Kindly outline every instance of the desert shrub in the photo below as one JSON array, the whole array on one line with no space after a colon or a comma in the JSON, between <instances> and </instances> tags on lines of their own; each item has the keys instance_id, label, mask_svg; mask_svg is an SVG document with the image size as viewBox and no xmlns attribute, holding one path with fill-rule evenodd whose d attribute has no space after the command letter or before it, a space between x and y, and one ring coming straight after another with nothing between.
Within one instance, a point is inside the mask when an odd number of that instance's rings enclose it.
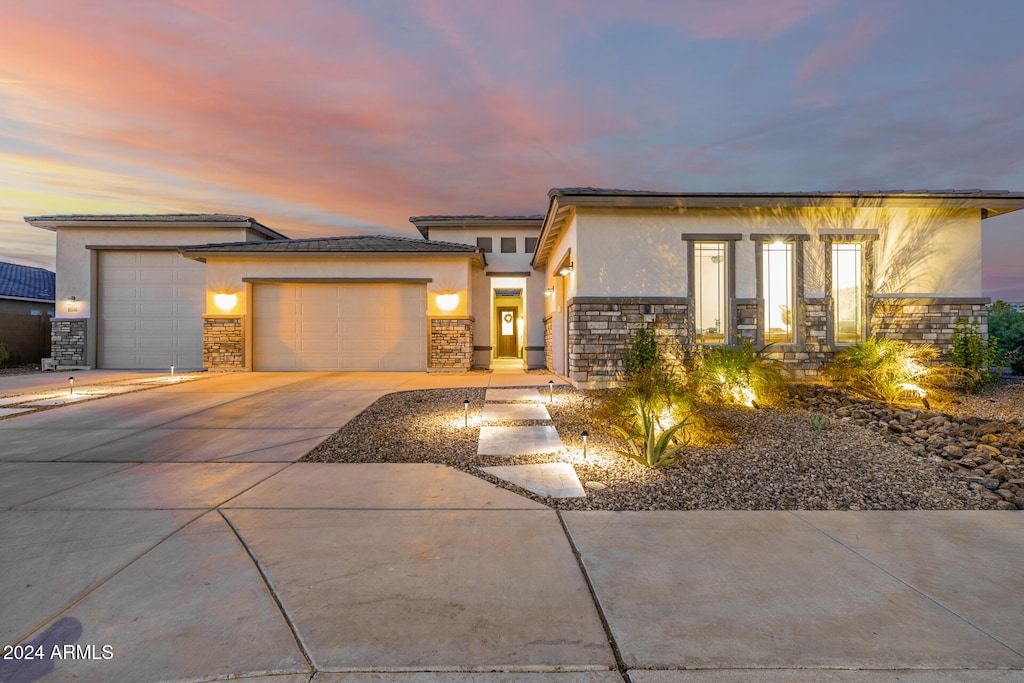
<instances>
[{"instance_id":1,"label":"desert shrub","mask_svg":"<svg viewBox=\"0 0 1024 683\"><path fill-rule=\"evenodd\" d=\"M12 367L20 363L20 357L17 351L8 346L5 342L0 342L0 368Z\"/></svg>"},{"instance_id":2,"label":"desert shrub","mask_svg":"<svg viewBox=\"0 0 1024 683\"><path fill-rule=\"evenodd\" d=\"M757 407L779 403L785 395L787 376L783 365L780 361L767 357L764 352L768 347L755 351L750 343L744 340L739 347L717 347L704 350L696 355L692 362L691 371L692 384L698 399L712 403L751 406Z\"/></svg>"},{"instance_id":3,"label":"desert shrub","mask_svg":"<svg viewBox=\"0 0 1024 683\"><path fill-rule=\"evenodd\" d=\"M997 348L1004 353L1005 361L1016 375L1024 375L1024 312L1007 303L1000 300L989 306L988 327L990 335L996 339Z\"/></svg>"},{"instance_id":4,"label":"desert shrub","mask_svg":"<svg viewBox=\"0 0 1024 683\"><path fill-rule=\"evenodd\" d=\"M627 376L631 378L640 375L653 373L659 364L660 356L656 340L652 331L642 327L635 329L632 344L624 356L624 364Z\"/></svg>"},{"instance_id":5,"label":"desert shrub","mask_svg":"<svg viewBox=\"0 0 1024 683\"><path fill-rule=\"evenodd\" d=\"M955 325L949 359L955 367L966 369L972 371L960 379L958 383L961 388L970 393L975 393L998 380L1001 374L1003 354L997 346L997 340L993 335L987 340L982 337L979 322L969 323L961 318Z\"/></svg>"},{"instance_id":6,"label":"desert shrub","mask_svg":"<svg viewBox=\"0 0 1024 683\"><path fill-rule=\"evenodd\" d=\"M896 339L873 337L838 352L833 362L827 369L827 376L855 394L894 405L922 404L929 408L929 396L941 403L949 397L943 389L971 374L970 370L934 364L940 355L939 349L930 345L915 345Z\"/></svg>"}]
</instances>

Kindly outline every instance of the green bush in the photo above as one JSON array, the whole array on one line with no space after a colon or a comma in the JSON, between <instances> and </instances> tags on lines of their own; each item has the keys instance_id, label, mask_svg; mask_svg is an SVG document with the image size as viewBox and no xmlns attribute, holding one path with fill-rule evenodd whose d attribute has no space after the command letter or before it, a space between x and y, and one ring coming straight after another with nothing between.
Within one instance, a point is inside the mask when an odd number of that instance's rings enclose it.
<instances>
[{"instance_id":1,"label":"green bush","mask_svg":"<svg viewBox=\"0 0 1024 683\"><path fill-rule=\"evenodd\" d=\"M893 405L908 405L916 403L929 407L929 396L941 402L949 397L942 389L972 375L972 371L945 365L932 365L941 354L936 347L929 345L914 345L901 340L886 338L869 338L863 342L844 349L836 354L835 361L827 368L827 376L856 394Z\"/></svg>"},{"instance_id":2,"label":"green bush","mask_svg":"<svg viewBox=\"0 0 1024 683\"><path fill-rule=\"evenodd\" d=\"M0 368L12 367L20 363L20 357L16 350L12 349L5 342L0 342Z\"/></svg>"},{"instance_id":3,"label":"green bush","mask_svg":"<svg viewBox=\"0 0 1024 683\"><path fill-rule=\"evenodd\" d=\"M782 362L764 355L765 347L755 352L750 343L744 340L739 347L718 347L706 349L694 358L691 370L694 389L698 398L714 403L752 406L756 407L778 403L784 397L787 378Z\"/></svg>"},{"instance_id":4,"label":"green bush","mask_svg":"<svg viewBox=\"0 0 1024 683\"><path fill-rule=\"evenodd\" d=\"M971 374L961 379L959 383L962 389L970 393L975 393L998 380L1001 374L1003 353L997 348L997 339L991 335L987 341L982 336L979 322L969 323L961 318L955 325L949 357L954 366L970 370Z\"/></svg>"},{"instance_id":5,"label":"green bush","mask_svg":"<svg viewBox=\"0 0 1024 683\"><path fill-rule=\"evenodd\" d=\"M654 372L659 364L660 356L656 340L653 332L645 328L641 327L635 330L631 347L627 351L623 359L627 375L630 378Z\"/></svg>"},{"instance_id":6,"label":"green bush","mask_svg":"<svg viewBox=\"0 0 1024 683\"><path fill-rule=\"evenodd\" d=\"M1015 374L1020 375L1024 374L1024 313L1004 301L997 301L988 308L988 328L991 338L996 338L997 348L1005 354L1005 360Z\"/></svg>"}]
</instances>

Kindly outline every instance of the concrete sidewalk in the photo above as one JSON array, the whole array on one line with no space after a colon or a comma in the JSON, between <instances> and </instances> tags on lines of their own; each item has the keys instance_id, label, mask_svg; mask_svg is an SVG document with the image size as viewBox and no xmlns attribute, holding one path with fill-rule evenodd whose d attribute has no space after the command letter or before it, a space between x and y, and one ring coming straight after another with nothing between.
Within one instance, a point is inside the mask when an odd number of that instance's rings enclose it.
<instances>
[{"instance_id":1,"label":"concrete sidewalk","mask_svg":"<svg viewBox=\"0 0 1024 683\"><path fill-rule=\"evenodd\" d=\"M716 681L1007 681L1024 679L1024 530L1019 512L575 512L562 514L472 476L436 465L315 464L293 462L384 392L431 386L491 386L497 375L440 376L411 373L260 373L222 376L11 418L0 423L0 645L33 644L45 657L0 660L0 681L204 681L226 679L279 683L395 682L530 683ZM523 384L547 385L544 375L500 375Z\"/></svg>"}]
</instances>

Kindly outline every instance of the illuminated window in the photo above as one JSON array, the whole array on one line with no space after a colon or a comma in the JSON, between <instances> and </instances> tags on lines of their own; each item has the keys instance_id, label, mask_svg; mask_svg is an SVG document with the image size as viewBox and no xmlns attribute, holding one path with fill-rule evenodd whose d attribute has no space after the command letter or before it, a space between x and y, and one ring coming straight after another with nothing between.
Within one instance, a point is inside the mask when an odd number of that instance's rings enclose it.
<instances>
[{"instance_id":1,"label":"illuminated window","mask_svg":"<svg viewBox=\"0 0 1024 683\"><path fill-rule=\"evenodd\" d=\"M863 320L862 245L858 243L832 243L832 279L831 283L834 313L834 331L836 343L856 343L862 341Z\"/></svg>"},{"instance_id":2,"label":"illuminated window","mask_svg":"<svg viewBox=\"0 0 1024 683\"><path fill-rule=\"evenodd\" d=\"M728 338L726 251L726 242L696 242L694 246L694 282L695 330L697 343L706 344L724 344Z\"/></svg>"},{"instance_id":3,"label":"illuminated window","mask_svg":"<svg viewBox=\"0 0 1024 683\"><path fill-rule=\"evenodd\" d=\"M762 266L764 305L764 339L766 344L775 343L794 343L794 306L793 243L772 242L763 244L762 253Z\"/></svg>"}]
</instances>

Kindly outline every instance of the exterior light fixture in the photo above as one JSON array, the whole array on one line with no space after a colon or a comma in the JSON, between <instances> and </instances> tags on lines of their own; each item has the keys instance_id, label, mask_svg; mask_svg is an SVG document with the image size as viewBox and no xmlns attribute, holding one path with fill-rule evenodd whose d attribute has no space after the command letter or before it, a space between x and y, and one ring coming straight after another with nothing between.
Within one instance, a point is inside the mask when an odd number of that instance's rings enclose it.
<instances>
[{"instance_id":1,"label":"exterior light fixture","mask_svg":"<svg viewBox=\"0 0 1024 683\"><path fill-rule=\"evenodd\" d=\"M219 293L214 296L214 303L217 308L223 312L229 312L234 308L238 301L238 297L236 294L224 293Z\"/></svg>"},{"instance_id":2,"label":"exterior light fixture","mask_svg":"<svg viewBox=\"0 0 1024 683\"><path fill-rule=\"evenodd\" d=\"M438 308L443 311L448 312L452 311L459 306L459 295L455 293L438 294L435 298L435 301Z\"/></svg>"},{"instance_id":3,"label":"exterior light fixture","mask_svg":"<svg viewBox=\"0 0 1024 683\"><path fill-rule=\"evenodd\" d=\"M468 410L470 402L468 398L463 400L464 408L464 426L468 428Z\"/></svg>"},{"instance_id":4,"label":"exterior light fixture","mask_svg":"<svg viewBox=\"0 0 1024 683\"><path fill-rule=\"evenodd\" d=\"M65 303L66 309L68 313L77 313L79 309L78 301L76 296L69 296Z\"/></svg>"},{"instance_id":5,"label":"exterior light fixture","mask_svg":"<svg viewBox=\"0 0 1024 683\"><path fill-rule=\"evenodd\" d=\"M173 377L174 377L175 371L175 365L172 363L170 366L170 376Z\"/></svg>"},{"instance_id":6,"label":"exterior light fixture","mask_svg":"<svg viewBox=\"0 0 1024 683\"><path fill-rule=\"evenodd\" d=\"M74 391L74 378L73 376L69 376L68 380L69 384L69 395L73 395Z\"/></svg>"},{"instance_id":7,"label":"exterior light fixture","mask_svg":"<svg viewBox=\"0 0 1024 683\"><path fill-rule=\"evenodd\" d=\"M545 290L545 295L551 297L549 296L553 296L555 292L555 288L553 287L547 287Z\"/></svg>"},{"instance_id":8,"label":"exterior light fixture","mask_svg":"<svg viewBox=\"0 0 1024 683\"><path fill-rule=\"evenodd\" d=\"M581 435L583 442L583 458L587 460L587 449L588 437L589 435L587 430L582 430Z\"/></svg>"},{"instance_id":9,"label":"exterior light fixture","mask_svg":"<svg viewBox=\"0 0 1024 683\"><path fill-rule=\"evenodd\" d=\"M573 272L573 262L568 262L561 266L558 271L558 276L565 277Z\"/></svg>"},{"instance_id":10,"label":"exterior light fixture","mask_svg":"<svg viewBox=\"0 0 1024 683\"><path fill-rule=\"evenodd\" d=\"M549 404L554 402L553 401L553 388L554 384L553 380L549 380Z\"/></svg>"}]
</instances>

